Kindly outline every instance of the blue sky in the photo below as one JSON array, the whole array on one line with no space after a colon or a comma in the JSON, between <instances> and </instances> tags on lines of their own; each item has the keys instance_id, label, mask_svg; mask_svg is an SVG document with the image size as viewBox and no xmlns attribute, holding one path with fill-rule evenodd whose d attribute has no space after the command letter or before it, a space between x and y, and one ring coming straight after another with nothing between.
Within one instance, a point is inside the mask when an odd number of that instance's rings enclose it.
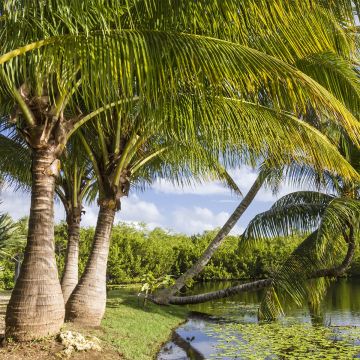
<instances>
[{"instance_id":1,"label":"blue sky","mask_svg":"<svg viewBox=\"0 0 360 360\"><path fill-rule=\"evenodd\" d=\"M150 188L144 192L130 193L130 197L122 199L122 210L116 214L116 222L122 221L136 223L145 221L150 229L158 226L176 232L191 234L200 233L223 225L231 213L240 201L241 197L234 195L219 182L211 182L191 187L179 188L163 181L158 181ZM269 208L275 199L296 189L283 184L278 195L273 195L271 190L263 189L259 192L252 204L243 216L233 231L234 235L241 233L248 223L256 214ZM9 213L13 218L17 219L28 214L30 205L30 198L29 194L19 192L15 193L11 188L4 188L1 193L0 198L3 202L0 206L0 211ZM238 170L230 172L244 195L256 178L256 172L247 167L243 167ZM81 223L85 226L95 226L97 214L97 205L85 206L85 214ZM55 207L55 217L57 222L64 220L65 216L61 203L58 202Z\"/></svg>"}]
</instances>

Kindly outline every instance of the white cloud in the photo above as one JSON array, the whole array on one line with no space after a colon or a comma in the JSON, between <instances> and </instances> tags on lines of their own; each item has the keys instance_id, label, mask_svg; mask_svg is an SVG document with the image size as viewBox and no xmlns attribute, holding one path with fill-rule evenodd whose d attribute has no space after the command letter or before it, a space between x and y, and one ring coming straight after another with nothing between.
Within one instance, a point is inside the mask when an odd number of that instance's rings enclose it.
<instances>
[{"instance_id":1,"label":"white cloud","mask_svg":"<svg viewBox=\"0 0 360 360\"><path fill-rule=\"evenodd\" d=\"M163 217L155 204L151 202L142 201L135 195L133 195L128 198L123 198L121 211L117 212L115 222L122 221L136 223L145 222L150 229L161 225L161 221ZM5 187L1 192L0 197L1 201L0 210L1 213L8 213L16 220L29 215L30 203L30 194L22 191L15 192L11 187ZM95 226L97 221L98 212L98 208L96 204L89 206L84 206L85 213L82 217L82 226ZM65 212L62 204L57 200L54 207L55 217L55 221L58 222L65 220Z\"/></svg>"},{"instance_id":2,"label":"white cloud","mask_svg":"<svg viewBox=\"0 0 360 360\"><path fill-rule=\"evenodd\" d=\"M143 222L147 224L150 229L160 226L161 222L163 218L157 206L153 203L140 200L137 195L133 195L128 198L123 198L121 202L121 209L116 215L115 219L115 223L119 222L124 222L136 224ZM82 218L82 226L95 226L96 224L98 212L98 208L95 204L91 206L84 206L85 213Z\"/></svg>"},{"instance_id":3,"label":"white cloud","mask_svg":"<svg viewBox=\"0 0 360 360\"><path fill-rule=\"evenodd\" d=\"M154 203L140 200L138 196L134 195L122 200L122 210L116 214L115 222L124 222L137 226L141 223L145 223L148 229L152 230L157 227L161 227L165 229L169 229L173 232L179 232L189 234L201 233L206 230L211 230L215 228L220 227L228 220L229 213L223 211L216 213L205 207L192 206L190 207L180 207L167 214L162 213ZM91 207L86 207L86 213L83 217L82 226L96 226L97 207L93 206ZM244 228L237 226L233 229L232 234L238 234L242 232Z\"/></svg>"},{"instance_id":4,"label":"white cloud","mask_svg":"<svg viewBox=\"0 0 360 360\"><path fill-rule=\"evenodd\" d=\"M6 187L1 190L1 196L0 194L1 204L0 206L1 212L5 212L10 214L16 219L22 218L20 217L28 216L30 207L30 195L27 193L19 191L15 193L10 187Z\"/></svg>"},{"instance_id":5,"label":"white cloud","mask_svg":"<svg viewBox=\"0 0 360 360\"><path fill-rule=\"evenodd\" d=\"M8 213L16 220L29 215L31 199L30 193L22 191L15 192L13 188L6 185L0 192L0 202L1 200L0 211L2 213ZM65 212L61 203L59 202L55 202L54 207L55 221L58 222L65 219Z\"/></svg>"},{"instance_id":6,"label":"white cloud","mask_svg":"<svg viewBox=\"0 0 360 360\"><path fill-rule=\"evenodd\" d=\"M230 192L219 182L208 182L200 184L188 185L180 186L176 186L169 181L158 179L151 187L158 193L170 194L179 195L185 194L194 195L222 195Z\"/></svg>"},{"instance_id":7,"label":"white cloud","mask_svg":"<svg viewBox=\"0 0 360 360\"><path fill-rule=\"evenodd\" d=\"M175 210L172 215L171 223L173 227L173 230L189 234L201 233L206 230L212 230L215 228L223 226L229 217L229 213L225 212L214 213L214 212L207 208L204 208L195 206L188 208L182 207ZM239 234L244 230L240 227L236 225L232 231L232 234Z\"/></svg>"},{"instance_id":8,"label":"white cloud","mask_svg":"<svg viewBox=\"0 0 360 360\"><path fill-rule=\"evenodd\" d=\"M82 215L81 222L81 226L88 227L95 227L96 225L98 213L98 207L95 205L91 205L93 206L84 206L84 211L86 212Z\"/></svg>"},{"instance_id":9,"label":"white cloud","mask_svg":"<svg viewBox=\"0 0 360 360\"><path fill-rule=\"evenodd\" d=\"M137 195L133 195L122 200L122 209L116 215L115 222L125 222L137 225L143 222L146 223L149 229L160 227L176 232L180 232L190 234L201 233L206 230L211 230L217 227L221 227L228 219L229 213L223 211L215 212L205 207L194 206L174 208L175 210L166 214L161 212L157 206L152 202L141 200ZM9 213L14 219L18 219L29 214L30 202L30 194L22 192L15 192L10 188L5 188L1 193L2 204L1 211ZM97 204L89 206L84 206L85 213L82 218L82 226L95 226L97 221L98 209ZM65 219L65 213L61 202L55 202L55 221L58 222ZM231 233L238 234L244 230L239 226L236 226Z\"/></svg>"},{"instance_id":10,"label":"white cloud","mask_svg":"<svg viewBox=\"0 0 360 360\"><path fill-rule=\"evenodd\" d=\"M237 202L238 196L231 193L231 192L224 184L219 181L208 182L201 184L194 184L192 187L187 185L182 187L173 185L171 182L163 180L157 180L152 187L157 193L160 193L178 195L187 194L192 195L207 196L211 195L216 196L216 195L231 196L236 199L232 200L226 199L220 201L222 202ZM257 172L248 166L243 166L236 170L230 170L229 173L244 195L245 195L257 178ZM263 187L256 196L255 201L262 202L272 202L284 195L294 191L299 190L299 188L289 186L284 183L280 186L280 191L274 195L272 191Z\"/></svg>"},{"instance_id":11,"label":"white cloud","mask_svg":"<svg viewBox=\"0 0 360 360\"><path fill-rule=\"evenodd\" d=\"M157 207L154 203L140 200L137 195L133 195L127 198L123 198L121 202L121 210L117 216L120 221L133 221L150 223L151 222L158 222L162 219L162 215Z\"/></svg>"},{"instance_id":12,"label":"white cloud","mask_svg":"<svg viewBox=\"0 0 360 360\"><path fill-rule=\"evenodd\" d=\"M171 183L163 181L157 181L153 187L157 194L156 199L159 203L143 200L135 194L122 199L122 208L116 215L115 222L125 222L135 224L146 223L149 229L160 227L173 231L191 234L198 233L220 227L227 221L230 213L223 211L213 210L214 206L203 204L210 202L218 202L221 210L220 202L229 211L242 199L232 193L219 182L212 182L194 187L187 186L183 188L176 188ZM18 219L29 214L30 202L30 194L21 192L16 193L10 188L4 188L0 195L2 202L0 206L0 212L8 212L14 219ZM244 194L248 191L258 175L250 167L241 167L240 169L231 171L232 176ZM254 210L258 207L262 208L268 205L259 203L271 202L284 195L296 189L282 184L280 193L274 196L270 190L262 188L256 197L253 206ZM82 226L96 226L98 211L97 204L84 207L85 213L82 219ZM198 207L196 197L185 198L187 202L177 206L178 194L203 195L202 205ZM55 207L55 221L58 222L65 219L65 213L61 202L56 202ZM244 229L238 224L233 230L232 234L239 234Z\"/></svg>"}]
</instances>

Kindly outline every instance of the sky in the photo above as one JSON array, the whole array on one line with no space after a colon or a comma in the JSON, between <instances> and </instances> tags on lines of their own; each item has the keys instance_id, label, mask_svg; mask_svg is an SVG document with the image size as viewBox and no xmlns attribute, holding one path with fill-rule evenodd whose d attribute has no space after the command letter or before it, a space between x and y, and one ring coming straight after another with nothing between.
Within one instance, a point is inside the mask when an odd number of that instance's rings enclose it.
<instances>
[{"instance_id":1,"label":"sky","mask_svg":"<svg viewBox=\"0 0 360 360\"><path fill-rule=\"evenodd\" d=\"M179 188L165 181L158 180L153 186L142 192L130 192L129 197L122 199L121 210L116 214L115 223L126 222L135 224L145 222L150 230L156 227L161 227L174 233L196 234L222 226L241 200L240 196L232 193L219 182L210 182L195 186ZM297 189L292 188L283 183L278 194L274 195L270 189L261 189L252 203L233 230L231 234L241 234L250 220L258 213L269 209L276 199ZM0 192L0 213L8 212L15 220L28 215L30 206L30 194L22 192L14 192L12 188L6 187ZM235 171L231 171L231 175L238 185L243 194L247 192L257 177L256 172L250 168L245 166ZM97 217L97 205L85 205L85 213L82 219L82 226L95 226ZM55 205L55 221L65 220L65 213L61 204L58 200Z\"/></svg>"}]
</instances>

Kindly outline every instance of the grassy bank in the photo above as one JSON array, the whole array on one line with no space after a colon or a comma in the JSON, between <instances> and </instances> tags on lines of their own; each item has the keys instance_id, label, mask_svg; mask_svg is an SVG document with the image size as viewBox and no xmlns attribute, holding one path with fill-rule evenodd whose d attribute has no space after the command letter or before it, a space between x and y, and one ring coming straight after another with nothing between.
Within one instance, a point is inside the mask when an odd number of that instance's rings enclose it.
<instances>
[{"instance_id":1,"label":"grassy bank","mask_svg":"<svg viewBox=\"0 0 360 360\"><path fill-rule=\"evenodd\" d=\"M136 295L138 288L133 286L111 291L108 295L108 304L105 316L102 323L103 331L99 337L105 342L110 344L128 360L146 360L153 359L162 344L168 340L173 329L186 320L187 314L186 308L173 306L161 307L150 303L144 308L138 302Z\"/></svg>"},{"instance_id":2,"label":"grassy bank","mask_svg":"<svg viewBox=\"0 0 360 360\"><path fill-rule=\"evenodd\" d=\"M70 359L75 360L115 359L130 360L148 360L153 359L163 343L169 339L173 329L186 320L187 314L186 308L172 306L162 307L149 303L145 308L139 303L136 296L140 285L134 285L119 288L109 292L106 313L100 329L83 329L65 323L63 330L74 330L86 335L93 335L101 340L102 352L81 352L72 354ZM45 360L64 358L60 355L63 347L52 337L41 340L23 344L10 343L0 349L0 359L9 360ZM4 322L5 306L11 292L0 292L4 297L3 305L0 309L0 334L4 329Z\"/></svg>"}]
</instances>

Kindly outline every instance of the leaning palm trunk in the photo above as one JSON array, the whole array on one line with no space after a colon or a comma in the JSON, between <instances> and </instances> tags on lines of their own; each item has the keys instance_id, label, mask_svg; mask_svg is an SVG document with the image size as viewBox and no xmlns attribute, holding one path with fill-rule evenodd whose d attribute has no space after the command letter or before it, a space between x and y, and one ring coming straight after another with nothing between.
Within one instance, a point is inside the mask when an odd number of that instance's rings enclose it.
<instances>
[{"instance_id":1,"label":"leaning palm trunk","mask_svg":"<svg viewBox=\"0 0 360 360\"><path fill-rule=\"evenodd\" d=\"M157 304L167 304L172 296L185 286L187 282L196 276L202 271L218 248L224 242L225 238L233 228L239 219L251 203L264 183L266 177L265 172L260 172L260 173L250 189L244 198L224 225L220 230L204 252L194 265L178 278L172 287L159 291L155 296Z\"/></svg>"},{"instance_id":2,"label":"leaning palm trunk","mask_svg":"<svg viewBox=\"0 0 360 360\"><path fill-rule=\"evenodd\" d=\"M63 294L65 304L66 304L71 294L75 288L78 282L78 267L79 245L80 230L81 212L77 208L69 212L67 216L68 238L66 255L65 260L65 265L63 274L61 282L61 286Z\"/></svg>"},{"instance_id":3,"label":"leaning palm trunk","mask_svg":"<svg viewBox=\"0 0 360 360\"><path fill-rule=\"evenodd\" d=\"M55 177L57 173L58 162L52 150L38 150L33 151L32 170L32 185L31 204L27 244L19 278L18 278L6 311L6 336L21 340L26 340L51 334L58 332L64 320L64 302L61 290L55 258L54 247L54 199Z\"/></svg>"},{"instance_id":4,"label":"leaning palm trunk","mask_svg":"<svg viewBox=\"0 0 360 360\"><path fill-rule=\"evenodd\" d=\"M254 291L270 287L274 284L274 279L270 278L269 279L257 280L252 282L246 283L220 290L212 292L189 296L180 297L178 296L171 296L168 301L169 304L180 305L197 304L228 297L245 292ZM306 278L313 279L327 277L334 278L342 276L350 266L355 253L355 240L354 229L351 225L349 235L344 237L347 243L347 252L341 264L331 268L321 269L313 272ZM150 297L150 300L157 303L157 299L154 297Z\"/></svg>"},{"instance_id":5,"label":"leaning palm trunk","mask_svg":"<svg viewBox=\"0 0 360 360\"><path fill-rule=\"evenodd\" d=\"M109 250L110 236L116 210L112 207L103 202L100 207L92 249L85 269L78 284L68 300L66 307L66 320L90 326L96 326L100 325L101 320L104 314L106 305L106 276L107 262Z\"/></svg>"}]
</instances>

